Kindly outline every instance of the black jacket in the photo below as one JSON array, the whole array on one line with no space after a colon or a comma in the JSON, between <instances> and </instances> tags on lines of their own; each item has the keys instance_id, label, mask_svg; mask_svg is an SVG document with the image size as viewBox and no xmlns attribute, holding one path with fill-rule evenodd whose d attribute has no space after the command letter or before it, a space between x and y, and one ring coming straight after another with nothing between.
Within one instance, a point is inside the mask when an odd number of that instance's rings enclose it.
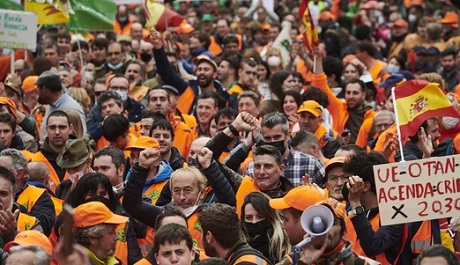
<instances>
[{"instance_id":1,"label":"black jacket","mask_svg":"<svg viewBox=\"0 0 460 265\"><path fill-rule=\"evenodd\" d=\"M404 157L406 161L421 159L423 158L423 153L416 145L416 144L410 141L408 141L403 147ZM397 162L401 161L401 153L398 151L395 155L395 161Z\"/></svg>"}]
</instances>

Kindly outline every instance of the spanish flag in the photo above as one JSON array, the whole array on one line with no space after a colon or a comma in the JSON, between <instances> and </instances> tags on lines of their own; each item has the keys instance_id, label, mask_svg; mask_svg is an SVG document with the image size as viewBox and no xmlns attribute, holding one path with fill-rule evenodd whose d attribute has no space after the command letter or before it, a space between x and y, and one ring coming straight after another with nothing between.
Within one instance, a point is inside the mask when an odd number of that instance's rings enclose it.
<instances>
[{"instance_id":1,"label":"spanish flag","mask_svg":"<svg viewBox=\"0 0 460 265\"><path fill-rule=\"evenodd\" d=\"M430 118L442 116L446 116L460 118L460 114L450 102L439 85L436 83L432 83L422 80L410 80L397 87L394 90L395 100L395 104L402 140L406 137L415 135L423 122Z\"/></svg>"},{"instance_id":2,"label":"spanish flag","mask_svg":"<svg viewBox=\"0 0 460 265\"><path fill-rule=\"evenodd\" d=\"M149 29L154 26L158 31L163 32L169 27L177 27L181 25L184 20L184 18L180 15L174 11L168 8L163 5L152 0L146 0L147 13L147 22L145 28Z\"/></svg>"},{"instance_id":3,"label":"spanish flag","mask_svg":"<svg viewBox=\"0 0 460 265\"><path fill-rule=\"evenodd\" d=\"M318 33L313 22L310 11L308 7L308 0L302 0L301 4L299 8L299 14L305 27L305 31L303 34L304 44L309 51L312 52L316 46L318 46L319 42Z\"/></svg>"},{"instance_id":4,"label":"spanish flag","mask_svg":"<svg viewBox=\"0 0 460 265\"><path fill-rule=\"evenodd\" d=\"M45 25L67 23L71 20L68 14L64 9L62 5L61 0L55 0L53 4L49 4L48 1L30 0L26 0L28 1L24 1L24 10L30 12L37 13L37 24L41 25Z\"/></svg>"}]
</instances>

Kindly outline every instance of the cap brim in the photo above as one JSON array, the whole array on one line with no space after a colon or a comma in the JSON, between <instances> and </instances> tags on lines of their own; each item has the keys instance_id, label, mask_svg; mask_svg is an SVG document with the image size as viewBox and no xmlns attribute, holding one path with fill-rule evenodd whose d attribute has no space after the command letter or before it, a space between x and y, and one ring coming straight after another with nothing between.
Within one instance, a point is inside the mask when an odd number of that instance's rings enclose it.
<instances>
[{"instance_id":1,"label":"cap brim","mask_svg":"<svg viewBox=\"0 0 460 265\"><path fill-rule=\"evenodd\" d=\"M135 145L131 146L129 146L125 147L125 150L138 149L142 149L142 150L150 148L154 148L155 147L150 147Z\"/></svg>"},{"instance_id":2,"label":"cap brim","mask_svg":"<svg viewBox=\"0 0 460 265\"><path fill-rule=\"evenodd\" d=\"M271 208L279 210L291 208L293 206L291 206L285 202L284 198L277 198L275 199L271 199L269 200L269 204Z\"/></svg>"},{"instance_id":3,"label":"cap brim","mask_svg":"<svg viewBox=\"0 0 460 265\"><path fill-rule=\"evenodd\" d=\"M129 218L127 217L115 214L112 214L114 215L103 223L108 224L120 224L125 223L127 222Z\"/></svg>"},{"instance_id":4,"label":"cap brim","mask_svg":"<svg viewBox=\"0 0 460 265\"><path fill-rule=\"evenodd\" d=\"M10 248L15 246L19 246L20 244L14 241L11 241L7 243L3 248L4 251L9 252Z\"/></svg>"}]
</instances>

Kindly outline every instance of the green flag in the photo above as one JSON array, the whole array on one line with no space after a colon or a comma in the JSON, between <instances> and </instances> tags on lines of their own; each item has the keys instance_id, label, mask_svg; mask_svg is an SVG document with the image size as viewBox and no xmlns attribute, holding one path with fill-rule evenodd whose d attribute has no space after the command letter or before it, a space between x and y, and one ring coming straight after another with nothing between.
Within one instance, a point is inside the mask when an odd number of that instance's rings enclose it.
<instances>
[{"instance_id":1,"label":"green flag","mask_svg":"<svg viewBox=\"0 0 460 265\"><path fill-rule=\"evenodd\" d=\"M12 1L8 0L1 0L0 3L0 9L5 9L21 11L23 10L23 6Z\"/></svg>"},{"instance_id":2,"label":"green flag","mask_svg":"<svg viewBox=\"0 0 460 265\"><path fill-rule=\"evenodd\" d=\"M116 5L114 2L106 0L69 0L70 6L69 12L71 19L68 25L69 29L74 30L92 31L95 30L113 30L113 21L115 17L116 11Z\"/></svg>"}]
</instances>

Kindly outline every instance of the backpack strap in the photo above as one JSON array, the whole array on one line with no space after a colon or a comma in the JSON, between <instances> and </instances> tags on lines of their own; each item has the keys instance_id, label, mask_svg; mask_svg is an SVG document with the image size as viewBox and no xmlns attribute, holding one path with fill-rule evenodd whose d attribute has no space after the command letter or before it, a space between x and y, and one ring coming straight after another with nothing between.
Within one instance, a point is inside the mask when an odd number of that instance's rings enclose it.
<instances>
[{"instance_id":1,"label":"backpack strap","mask_svg":"<svg viewBox=\"0 0 460 265\"><path fill-rule=\"evenodd\" d=\"M230 264L234 264L236 261L242 257L247 256L256 256L256 260L258 265L265 265L263 264L269 265L273 265L262 253L252 248L248 248L244 247L246 248L241 248L236 251L231 257L229 261Z\"/></svg>"}]
</instances>

